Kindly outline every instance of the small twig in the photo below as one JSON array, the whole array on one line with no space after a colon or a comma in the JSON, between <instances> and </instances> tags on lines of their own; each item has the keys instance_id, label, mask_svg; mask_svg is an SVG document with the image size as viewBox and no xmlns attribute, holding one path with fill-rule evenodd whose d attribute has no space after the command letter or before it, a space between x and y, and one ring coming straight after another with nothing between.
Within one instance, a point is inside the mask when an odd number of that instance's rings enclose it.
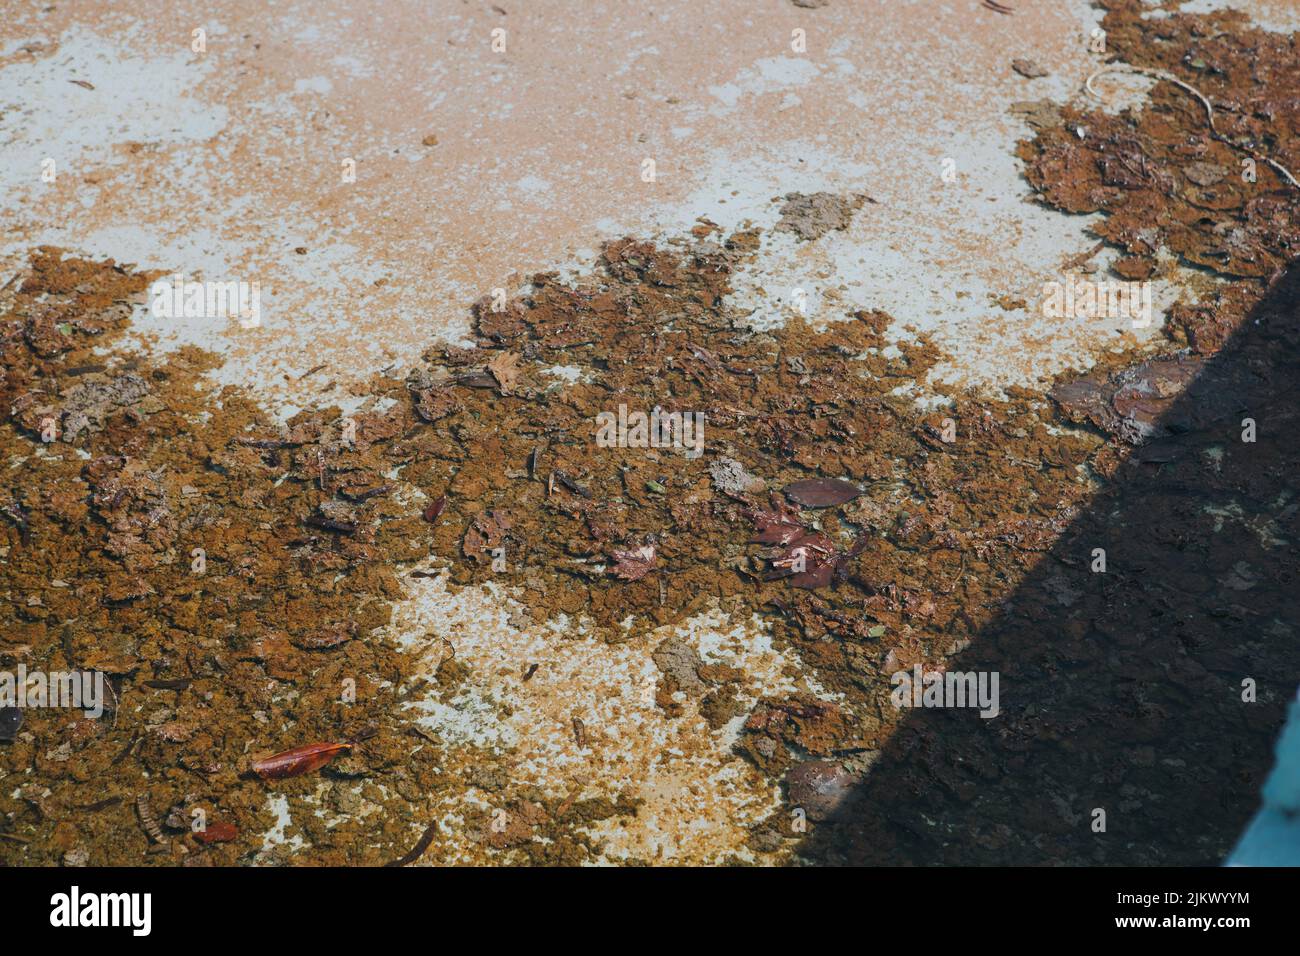
<instances>
[{"instance_id":1,"label":"small twig","mask_svg":"<svg viewBox=\"0 0 1300 956\"><path fill-rule=\"evenodd\" d=\"M442 665L448 661L456 659L456 647L447 637L441 637L439 640L441 644L446 646L451 652L440 658L434 670L436 674L439 671Z\"/></svg>"},{"instance_id":2,"label":"small twig","mask_svg":"<svg viewBox=\"0 0 1300 956\"><path fill-rule=\"evenodd\" d=\"M116 766L129 756L141 739L138 735L130 741L127 747L114 757L110 762L110 766Z\"/></svg>"},{"instance_id":3,"label":"small twig","mask_svg":"<svg viewBox=\"0 0 1300 956\"><path fill-rule=\"evenodd\" d=\"M328 364L320 364L310 369L299 376L298 381L301 381L311 375L328 367Z\"/></svg>"},{"instance_id":4,"label":"small twig","mask_svg":"<svg viewBox=\"0 0 1300 956\"><path fill-rule=\"evenodd\" d=\"M427 828L413 849L399 859L384 864L385 867L403 867L415 862L420 858L431 844L437 832L438 823L435 819Z\"/></svg>"},{"instance_id":5,"label":"small twig","mask_svg":"<svg viewBox=\"0 0 1300 956\"><path fill-rule=\"evenodd\" d=\"M113 696L113 717L114 717L112 729L116 730L120 708L120 698L116 688L114 687L111 679L103 681L105 685Z\"/></svg>"},{"instance_id":6,"label":"small twig","mask_svg":"<svg viewBox=\"0 0 1300 956\"><path fill-rule=\"evenodd\" d=\"M1134 73L1169 82L1196 97L1204 107L1207 115L1207 120L1212 138L1255 159L1268 165L1285 178L1294 187L1300 190L1300 181L1283 165L1236 143L1217 131L1214 121L1214 108L1209 99L1197 89L1167 71L1134 66L1127 64L1111 64L1092 73L1085 82L1086 91L1099 100L1104 98L1093 88L1093 81L1100 76L1115 73Z\"/></svg>"}]
</instances>

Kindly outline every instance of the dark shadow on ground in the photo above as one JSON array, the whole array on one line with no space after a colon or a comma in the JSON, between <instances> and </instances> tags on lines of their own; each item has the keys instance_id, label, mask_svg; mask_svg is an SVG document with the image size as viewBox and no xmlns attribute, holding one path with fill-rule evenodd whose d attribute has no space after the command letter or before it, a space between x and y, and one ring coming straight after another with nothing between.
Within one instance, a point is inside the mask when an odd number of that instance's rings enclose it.
<instances>
[{"instance_id":1,"label":"dark shadow on ground","mask_svg":"<svg viewBox=\"0 0 1300 956\"><path fill-rule=\"evenodd\" d=\"M800 846L800 857L827 864L1218 864L1258 807L1258 788L1272 764L1272 747L1300 678L1300 565L1297 478L1300 468L1300 260L1296 262L1161 421L1176 434L1146 445L1089 506L980 636L948 666L951 671L999 671L1001 715L983 720L974 709L910 710L863 783L834 817L812 827ZM1092 550L1105 548L1107 573L1091 572ZM1257 442L1242 442L1243 417L1257 422ZM1242 702L1245 678L1257 682L1258 702ZM1094 808L1105 810L1105 833L1093 831Z\"/></svg>"}]
</instances>

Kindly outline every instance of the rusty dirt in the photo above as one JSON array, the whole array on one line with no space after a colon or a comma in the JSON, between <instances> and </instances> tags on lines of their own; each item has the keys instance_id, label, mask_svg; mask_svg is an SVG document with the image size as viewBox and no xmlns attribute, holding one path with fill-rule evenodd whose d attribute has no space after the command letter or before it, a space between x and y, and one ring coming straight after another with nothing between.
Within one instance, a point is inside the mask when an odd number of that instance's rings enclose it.
<instances>
[{"instance_id":1,"label":"rusty dirt","mask_svg":"<svg viewBox=\"0 0 1300 956\"><path fill-rule=\"evenodd\" d=\"M1294 369L1294 261L1300 233L1300 55L1293 38L1257 30L1236 13L1145 17L1137 0L1105 0L1109 63L1153 83L1141 108L1112 112L1082 91L1072 103L1028 103L1020 159L1038 200L1065 214L1100 213L1094 237L1120 254L1106 280L1142 281L1195 267L1194 289L1170 312L1163 344L1128 348L1042 388L1011 387L996 396L927 381L942 352L925 333L888 334L896 316L863 309L814 326L794 312L781 328L754 329L730 294L774 234L700 221L685 237L615 239L577 280L536 273L519 295L474 302L472 343L432 342L417 368L379 370L353 393L361 409L309 408L277 424L243 388L212 384L220 357L191 348L158 354L127 342L132 313L160 276L42 246L0 295L0 448L8 471L0 504L0 667L102 674L108 692L102 717L51 709L0 712L0 861L30 865L593 863L607 860L607 833L636 819L643 798L617 781L576 781L567 796L537 785L492 744L446 739L420 722L417 699L452 700L473 673L449 633L428 632L414 647L389 626L415 581L436 577L450 590L497 588L525 610L521 626L563 622L565 642L637 646L657 674L652 706L667 722L699 717L782 795L717 862L1217 863L1250 815L1300 662L1295 646ZM820 688L757 696L743 667L706 658L672 629L708 612L761 623ZM1001 673L1003 706L997 720L899 709L891 676L977 668ZM810 244L872 210L868 195L810 192L782 197L778 230ZM598 718L574 712L562 728L582 751L605 744ZM1114 840L1087 840L1086 808L1106 805L1116 822ZM548 666L524 654L510 663L524 689ZM1241 707L1241 679L1260 682L1259 706ZM1242 443L1243 418L1255 419L1262 438ZM1093 548L1106 550L1111 567L1098 575Z\"/></svg>"}]
</instances>

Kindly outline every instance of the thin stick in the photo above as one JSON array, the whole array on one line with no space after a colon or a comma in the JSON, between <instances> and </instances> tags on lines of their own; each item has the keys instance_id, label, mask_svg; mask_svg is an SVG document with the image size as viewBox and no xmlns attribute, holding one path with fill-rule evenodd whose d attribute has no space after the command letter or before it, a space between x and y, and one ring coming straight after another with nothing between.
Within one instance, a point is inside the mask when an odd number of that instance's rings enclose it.
<instances>
[{"instance_id":1,"label":"thin stick","mask_svg":"<svg viewBox=\"0 0 1300 956\"><path fill-rule=\"evenodd\" d=\"M1096 71L1087 78L1085 87L1089 94L1098 99L1104 99L1093 87L1093 81L1100 76L1113 73L1134 73L1170 82L1197 98L1205 108L1208 123L1211 134L1214 139L1248 155L1258 161L1266 163L1286 179L1294 187L1300 190L1300 183L1292 173L1280 163L1233 142L1217 131L1214 121L1214 109L1209 99L1198 90L1167 71L1140 67L1124 64L1112 64Z\"/></svg>"},{"instance_id":2,"label":"thin stick","mask_svg":"<svg viewBox=\"0 0 1300 956\"><path fill-rule=\"evenodd\" d=\"M418 861L431 844L438 831L438 824L435 819L426 829L421 837L412 850L400 858L384 864L385 867L403 867Z\"/></svg>"}]
</instances>

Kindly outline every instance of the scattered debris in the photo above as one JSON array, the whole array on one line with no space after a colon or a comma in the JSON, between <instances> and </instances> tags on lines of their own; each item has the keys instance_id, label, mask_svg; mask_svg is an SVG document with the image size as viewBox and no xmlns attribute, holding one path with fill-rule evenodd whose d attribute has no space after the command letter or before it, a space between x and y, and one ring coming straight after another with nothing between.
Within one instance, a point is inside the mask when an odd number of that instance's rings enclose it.
<instances>
[{"instance_id":1,"label":"scattered debris","mask_svg":"<svg viewBox=\"0 0 1300 956\"><path fill-rule=\"evenodd\" d=\"M748 472L740 462L726 456L720 456L708 467L716 490L724 494L739 497L749 494L759 494L765 487L763 481Z\"/></svg>"},{"instance_id":2,"label":"scattered debris","mask_svg":"<svg viewBox=\"0 0 1300 956\"><path fill-rule=\"evenodd\" d=\"M1030 59L1021 58L1017 58L1012 60L1011 64L1014 71L1024 77L1032 79L1044 77L1050 75L1050 72L1035 61Z\"/></svg>"},{"instance_id":3,"label":"scattered debris","mask_svg":"<svg viewBox=\"0 0 1300 956\"><path fill-rule=\"evenodd\" d=\"M70 851L55 829L73 818L99 865L139 863L145 841L127 800L85 814L86 782L172 808L196 791L234 830L201 850L207 860L373 865L401 856L434 808L429 799L483 756L469 744L452 747L405 715L402 698L425 677L380 631L407 583L401 569L431 559L449 590L505 581L537 623L582 615L599 639L624 642L715 607L740 619L764 614L773 642L802 662L837 703L799 697L760 701L746 717L737 750L820 824L798 850L809 857L976 861L988 845L1044 862L1178 859L1207 852L1199 834L1244 817L1234 790L1199 808L1171 787L1168 819L1186 820L1176 846L1155 846L1145 833L1100 849L1034 803L1033 836L1001 829L1027 802L977 797L1019 793L1020 768L1070 739L1070 757L1095 777L1166 786L1176 771L1092 747L1086 728L1099 722L1146 734L1194 700L1220 723L1226 713L1200 683L1240 672L1243 646L1260 672L1285 673L1286 651L1259 639L1268 576L1225 578L1236 597L1168 632L1166 589L1218 588L1221 579L1164 559L1160 574L1071 579L1020 591L1041 563L1070 568L1088 549L1049 554L1106 479L1132 454L1226 500L1236 491L1196 454L1173 458L1162 443L1198 439L1179 423L1215 422L1239 400L1235 385L1184 415L1193 376L1257 312L1299 243L1294 194L1281 170L1262 164L1258 182L1241 181L1239 150L1211 136L1194 99L1161 83L1149 109L1116 116L1041 103L1016 104L1037 135L1019 150L1040 201L1063 211L1101 213L1094 228L1132 276L1166 253L1212 270L1226 280L1208 296L1170 311L1171 356L1115 352L1086 378L1067 376L1052 394L1025 388L994 399L938 386L943 414L922 412L906 393L943 358L926 337L893 338L885 313L859 310L819 332L795 316L781 329L749 331L730 296L760 234L707 229L674 245L624 239L607 244L593 270L571 281L541 273L501 313L477 304L471 346L435 345L405 382L378 375L371 385L384 410L355 412L356 441L343 439L339 408L307 409L279 428L236 388L216 403L203 381L214 360L191 349L159 357L114 352L150 276L37 249L0 324L0 410L9 415L0 437L15 490L0 528L5 561L0 651L45 665L69 661L110 674L137 700L116 725L53 712L0 748L0 769L34 784L0 793L5 858L56 865ZM1241 39L1182 15L1146 22L1125 2L1108 9L1106 31L1118 56L1171 72L1204 57L1196 84L1213 103L1251 106L1207 114L1232 139L1294 165L1294 51L1258 32ZM1069 672L1080 696L1005 714L973 742L947 714L942 735L888 705L890 673L917 665L932 671L1009 646L1006 680L1047 680ZM575 863L599 859L599 846L574 824L635 812L632 799L543 798L507 780L499 785L512 822L504 834L477 817L480 859ZM656 638L660 708L697 709L712 728L744 714L731 676ZM616 407L709 412L700 456L665 447L596 447L594 419ZM243 776L248 741L289 734L300 740L344 740L338 686L351 676L367 688L345 712L383 728L369 745L317 744L261 759ZM790 194L781 226L804 241L847 226L860 201ZM884 753L892 813L836 814L861 754ZM283 780L297 842L268 849L267 779ZM41 411L73 427L78 455L36 454ZM1168 537L1193 554L1213 523L1188 507L1184 527L1139 543L1154 552ZM1248 779L1255 757L1206 750L1216 780ZM469 666L449 655L428 684L447 694L469 679ZM1229 521L1213 535L1244 549L1265 547L1252 525ZM557 364L582 373L545 394L531 385ZM1267 475L1293 474L1281 452L1263 442L1251 453L1276 456ZM942 417L959 422L962 442L935 440ZM913 806L945 826L895 824ZM982 759L945 749L949 737L967 742ZM976 826L944 802L981 808ZM1250 568L1270 567L1268 554L1243 551ZM1094 423L1101 430L1060 428L1063 417ZM591 742L580 718L571 719L579 748ZM527 681L539 665L506 658ZM1138 671L1117 683L1107 660ZM155 862L178 862L177 840Z\"/></svg>"},{"instance_id":4,"label":"scattered debris","mask_svg":"<svg viewBox=\"0 0 1300 956\"><path fill-rule=\"evenodd\" d=\"M1211 137L1224 144L1270 166L1287 180L1292 187L1300 188L1300 184L1288 169L1275 160L1237 143L1223 135L1216 129L1214 107L1206 95L1195 87L1167 71L1128 64L1111 64L1096 71L1088 77L1085 83L1086 90L1097 99L1103 98L1093 87L1093 82L1101 76L1117 73L1139 74L1168 82L1189 93L1199 100L1205 111Z\"/></svg>"}]
</instances>

